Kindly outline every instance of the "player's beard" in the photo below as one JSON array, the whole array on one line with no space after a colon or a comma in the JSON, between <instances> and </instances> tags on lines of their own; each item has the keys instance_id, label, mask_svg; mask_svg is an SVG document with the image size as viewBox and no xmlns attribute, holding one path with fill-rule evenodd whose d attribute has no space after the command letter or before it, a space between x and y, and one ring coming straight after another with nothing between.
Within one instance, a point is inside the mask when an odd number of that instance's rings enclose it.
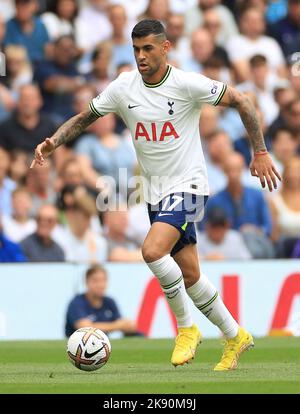
<instances>
[{"instance_id":1,"label":"player's beard","mask_svg":"<svg viewBox=\"0 0 300 414\"><path fill-rule=\"evenodd\" d=\"M138 68L140 72L143 77L144 78L150 78L154 75L155 75L158 70L159 70L161 63L160 61L159 63L151 65L148 62L147 65L148 67L146 71L140 71L140 70L139 66ZM146 80L148 79L144 79Z\"/></svg>"}]
</instances>

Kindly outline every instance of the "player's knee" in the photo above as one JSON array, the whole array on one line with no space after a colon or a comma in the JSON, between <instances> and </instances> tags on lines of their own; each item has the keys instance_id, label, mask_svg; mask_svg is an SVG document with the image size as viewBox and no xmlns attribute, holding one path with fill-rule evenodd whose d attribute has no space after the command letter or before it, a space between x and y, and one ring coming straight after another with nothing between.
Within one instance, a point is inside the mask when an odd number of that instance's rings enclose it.
<instances>
[{"instance_id":1,"label":"player's knee","mask_svg":"<svg viewBox=\"0 0 300 414\"><path fill-rule=\"evenodd\" d=\"M165 254L158 247L149 245L150 244L144 244L142 247L142 254L144 259L146 263L151 263L162 258Z\"/></svg>"},{"instance_id":2,"label":"player's knee","mask_svg":"<svg viewBox=\"0 0 300 414\"><path fill-rule=\"evenodd\" d=\"M192 286L196 283L198 282L200 274L196 271L195 273L186 272L183 274L185 287L188 288Z\"/></svg>"}]
</instances>

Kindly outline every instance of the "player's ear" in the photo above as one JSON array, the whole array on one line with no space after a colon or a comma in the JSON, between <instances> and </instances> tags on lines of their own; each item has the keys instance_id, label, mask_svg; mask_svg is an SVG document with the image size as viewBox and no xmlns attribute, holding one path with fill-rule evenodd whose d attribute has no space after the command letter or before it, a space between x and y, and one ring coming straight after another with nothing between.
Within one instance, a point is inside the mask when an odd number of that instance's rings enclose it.
<instances>
[{"instance_id":1,"label":"player's ear","mask_svg":"<svg viewBox=\"0 0 300 414\"><path fill-rule=\"evenodd\" d=\"M171 44L169 40L165 40L163 43L163 52L166 54L168 54L170 50Z\"/></svg>"}]
</instances>

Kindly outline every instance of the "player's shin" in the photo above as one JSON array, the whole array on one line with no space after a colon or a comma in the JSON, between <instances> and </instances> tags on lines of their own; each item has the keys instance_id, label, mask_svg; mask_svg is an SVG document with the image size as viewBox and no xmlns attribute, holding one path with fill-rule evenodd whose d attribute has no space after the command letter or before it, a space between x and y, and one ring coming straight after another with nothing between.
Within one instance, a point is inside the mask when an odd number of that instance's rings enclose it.
<instances>
[{"instance_id":1,"label":"player's shin","mask_svg":"<svg viewBox=\"0 0 300 414\"><path fill-rule=\"evenodd\" d=\"M226 307L216 289L206 276L202 272L200 279L193 285L186 290L188 294L193 301L196 307L215 325L219 327L219 328L227 339L233 338L237 335L239 326Z\"/></svg>"},{"instance_id":2,"label":"player's shin","mask_svg":"<svg viewBox=\"0 0 300 414\"><path fill-rule=\"evenodd\" d=\"M181 269L170 255L167 255L153 262L147 264L153 273L158 279L167 300L176 318L177 322L179 328L184 327L191 327L193 323L190 312L187 294L185 288Z\"/></svg>"}]
</instances>

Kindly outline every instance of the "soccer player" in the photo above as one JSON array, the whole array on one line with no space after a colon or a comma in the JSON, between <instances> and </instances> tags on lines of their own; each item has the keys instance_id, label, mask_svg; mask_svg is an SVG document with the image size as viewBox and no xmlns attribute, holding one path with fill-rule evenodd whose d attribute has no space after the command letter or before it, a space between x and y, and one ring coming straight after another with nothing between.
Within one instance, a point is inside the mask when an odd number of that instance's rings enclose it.
<instances>
[{"instance_id":1,"label":"soccer player","mask_svg":"<svg viewBox=\"0 0 300 414\"><path fill-rule=\"evenodd\" d=\"M133 47L138 70L123 73L99 95L91 101L89 110L82 112L66 121L51 138L47 138L37 146L31 167L42 165L45 159L58 147L77 137L82 131L99 117L114 112L121 116L131 132L142 175L144 196L147 203L151 225L142 248L143 258L150 269L157 277L168 302L177 319L178 333L171 359L173 366L182 365L194 357L197 346L201 341L201 333L191 318L187 295L191 298L197 308L222 331L226 339L224 351L220 361L215 367L216 371L236 369L240 354L253 346L253 338L245 329L239 326L225 306L216 289L199 268L194 221L201 215L209 192L205 163L199 133L200 108L204 104L231 106L237 109L248 133L254 153L250 168L252 175L260 178L262 188L267 184L270 191L277 186L277 178L281 179L266 149L261 129L254 106L246 96L229 86L196 73L186 73L168 64L167 57L170 47L163 25L158 20L141 20L132 31Z\"/></svg>"}]
</instances>

